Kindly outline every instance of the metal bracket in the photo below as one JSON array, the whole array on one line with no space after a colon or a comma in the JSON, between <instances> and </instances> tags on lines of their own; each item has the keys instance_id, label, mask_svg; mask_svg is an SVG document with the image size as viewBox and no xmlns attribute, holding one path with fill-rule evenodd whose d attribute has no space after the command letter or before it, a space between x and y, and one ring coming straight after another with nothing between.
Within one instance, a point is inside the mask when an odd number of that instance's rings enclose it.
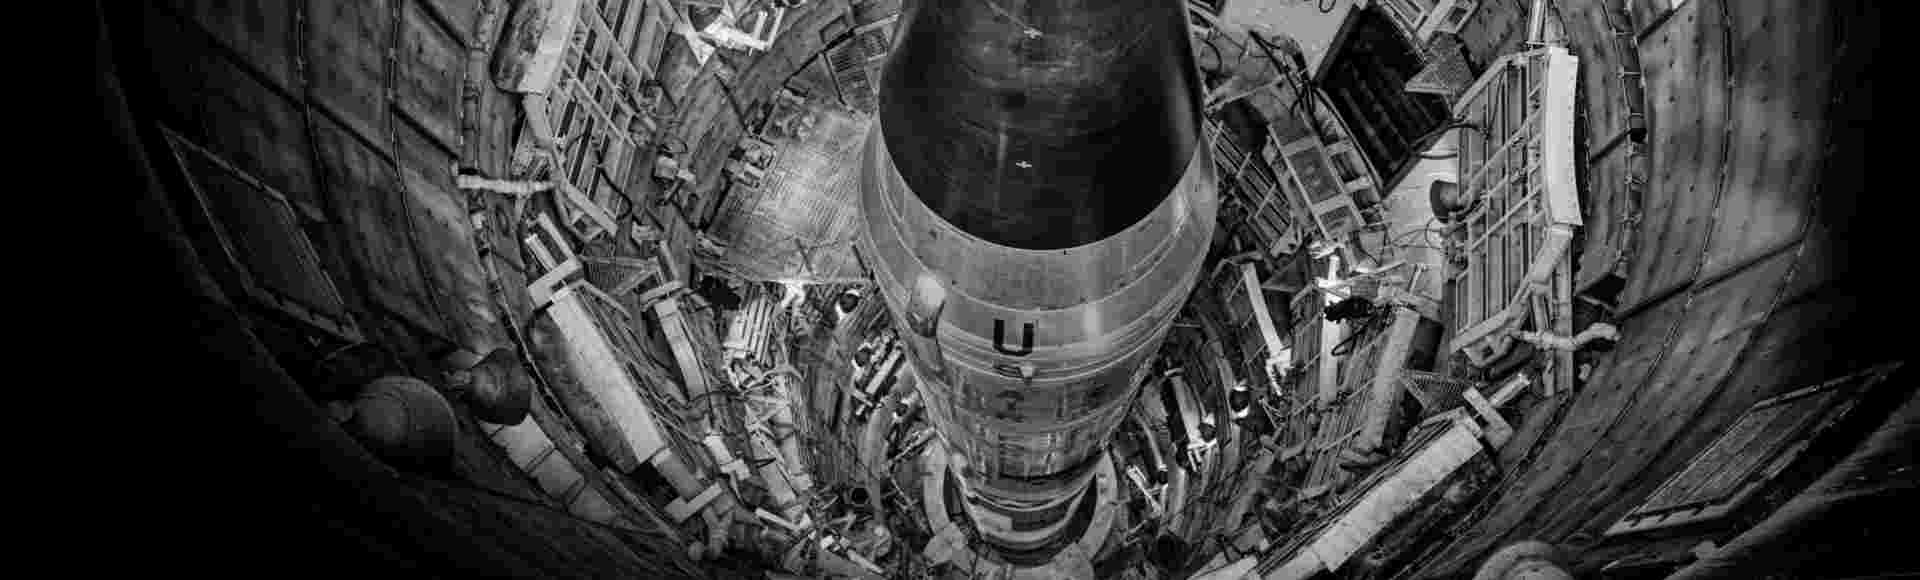
<instances>
[{"instance_id":1,"label":"metal bracket","mask_svg":"<svg viewBox=\"0 0 1920 580\"><path fill-rule=\"evenodd\" d=\"M1496 449L1502 446L1513 436L1513 430L1510 424L1501 416L1496 408L1476 389L1467 389L1462 392L1463 397L1469 405L1485 422L1484 435L1489 444Z\"/></svg>"}]
</instances>

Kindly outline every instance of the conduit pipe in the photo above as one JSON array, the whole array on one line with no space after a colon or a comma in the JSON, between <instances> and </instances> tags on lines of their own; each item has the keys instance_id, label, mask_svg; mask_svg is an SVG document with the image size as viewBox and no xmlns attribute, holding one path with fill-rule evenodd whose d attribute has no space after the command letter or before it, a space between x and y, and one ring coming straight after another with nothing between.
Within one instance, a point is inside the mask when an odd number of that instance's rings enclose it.
<instances>
[{"instance_id":1,"label":"conduit pipe","mask_svg":"<svg viewBox=\"0 0 1920 580\"><path fill-rule=\"evenodd\" d=\"M1544 349L1563 351L1576 351L1597 340L1619 341L1618 329L1611 324L1603 323L1594 323L1579 333L1571 337L1559 335L1544 331L1517 331L1514 336L1519 340Z\"/></svg>"},{"instance_id":2,"label":"conduit pipe","mask_svg":"<svg viewBox=\"0 0 1920 580\"><path fill-rule=\"evenodd\" d=\"M1625 179L1619 224L1612 229L1608 245L1617 253L1613 264L1602 265L1603 269L1617 269L1623 267L1628 256L1632 254L1637 237L1634 233L1641 218L1640 210L1651 171L1651 161L1647 153L1646 138L1648 131L1644 82L1638 44L1638 29L1633 19L1629 0L1608 0L1603 8L1609 33L1613 35L1619 68L1616 72L1621 90L1621 101L1627 112L1625 136L1627 151ZM1590 155L1590 159L1598 159L1620 142L1623 136L1613 135L1608 142Z\"/></svg>"},{"instance_id":3,"label":"conduit pipe","mask_svg":"<svg viewBox=\"0 0 1920 580\"><path fill-rule=\"evenodd\" d=\"M1620 64L1616 74L1622 81L1622 99L1628 111L1627 126L1629 140L1637 144L1644 144L1647 130L1643 76L1638 46L1638 31L1632 19L1630 0L1608 0L1604 9L1607 25L1614 38L1615 48Z\"/></svg>"}]
</instances>

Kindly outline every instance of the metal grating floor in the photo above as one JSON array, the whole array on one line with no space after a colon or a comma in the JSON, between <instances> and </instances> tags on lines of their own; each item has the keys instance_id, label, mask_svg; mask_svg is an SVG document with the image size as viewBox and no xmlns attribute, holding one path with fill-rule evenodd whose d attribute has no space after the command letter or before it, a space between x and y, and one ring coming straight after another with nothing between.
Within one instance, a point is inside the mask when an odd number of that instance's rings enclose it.
<instances>
[{"instance_id":1,"label":"metal grating floor","mask_svg":"<svg viewBox=\"0 0 1920 580\"><path fill-rule=\"evenodd\" d=\"M1609 533L1621 533L1716 519L1739 507L1752 490L1765 483L1804 448L1804 444L1851 407L1865 391L1891 373L1892 367L1882 366L1764 400L1750 408L1681 471L1666 481L1642 504L1619 521Z\"/></svg>"},{"instance_id":2,"label":"metal grating floor","mask_svg":"<svg viewBox=\"0 0 1920 580\"><path fill-rule=\"evenodd\" d=\"M242 275L243 290L257 303L345 339L358 340L358 331L346 316L344 302L327 274L321 268L318 254L300 226L297 214L284 196L218 157L168 130L167 137L191 180L204 212L218 231L222 251Z\"/></svg>"},{"instance_id":3,"label":"metal grating floor","mask_svg":"<svg viewBox=\"0 0 1920 580\"><path fill-rule=\"evenodd\" d=\"M780 142L778 157L767 173L765 186L757 189L737 188L729 195L734 196L716 219L710 233L731 246L725 259L734 271L750 279L831 279L860 276L860 270L852 254L851 244L859 218L858 197L862 147L870 119L821 107L812 108L820 120L806 140Z\"/></svg>"}]
</instances>

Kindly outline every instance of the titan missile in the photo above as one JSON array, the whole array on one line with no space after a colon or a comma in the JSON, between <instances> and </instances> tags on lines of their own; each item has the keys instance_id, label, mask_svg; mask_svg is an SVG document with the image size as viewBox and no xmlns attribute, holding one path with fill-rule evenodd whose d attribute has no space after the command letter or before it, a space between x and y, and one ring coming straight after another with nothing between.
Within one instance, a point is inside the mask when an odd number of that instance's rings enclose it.
<instances>
[{"instance_id":1,"label":"titan missile","mask_svg":"<svg viewBox=\"0 0 1920 580\"><path fill-rule=\"evenodd\" d=\"M864 224L857 246L911 354L910 373L949 460L961 519L1007 561L1045 561L1085 529L1090 507L1117 499L1092 497L1088 483L1108 461L1105 446L1135 397L1145 367L1192 288L1213 233L1217 203L1212 161L1202 142L1201 89L1185 3L1175 0L909 0L901 11L895 45L884 68L876 123L867 139L861 187Z\"/></svg>"}]
</instances>

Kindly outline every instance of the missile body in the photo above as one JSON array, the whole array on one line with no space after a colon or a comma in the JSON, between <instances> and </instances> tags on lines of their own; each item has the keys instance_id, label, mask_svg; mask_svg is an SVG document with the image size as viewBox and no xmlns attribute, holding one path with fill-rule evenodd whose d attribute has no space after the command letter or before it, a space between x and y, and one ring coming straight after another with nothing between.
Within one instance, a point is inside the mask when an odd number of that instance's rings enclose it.
<instances>
[{"instance_id":1,"label":"missile body","mask_svg":"<svg viewBox=\"0 0 1920 580\"><path fill-rule=\"evenodd\" d=\"M882 80L877 122L867 139L861 187L864 224L857 248L909 349L913 382L948 453L954 500L985 542L1010 562L1045 560L1086 526L1087 513L1117 498L1093 498L1087 482L1107 459L1104 447L1136 395L1138 379L1194 284L1214 230L1216 195L1212 163L1201 139L1201 85L1192 52L1185 3L1169 0L908 0Z\"/></svg>"}]
</instances>

